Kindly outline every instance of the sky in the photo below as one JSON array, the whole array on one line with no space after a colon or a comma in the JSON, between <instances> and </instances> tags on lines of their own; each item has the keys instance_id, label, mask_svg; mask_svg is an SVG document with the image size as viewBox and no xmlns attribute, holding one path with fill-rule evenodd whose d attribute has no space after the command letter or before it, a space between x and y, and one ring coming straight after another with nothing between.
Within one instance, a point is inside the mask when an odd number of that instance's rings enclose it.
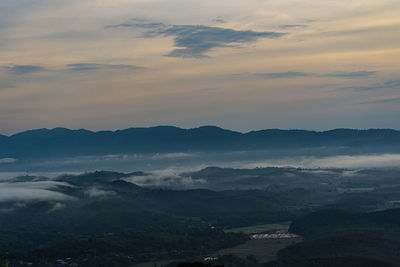
<instances>
[{"instance_id":1,"label":"sky","mask_svg":"<svg viewBox=\"0 0 400 267\"><path fill-rule=\"evenodd\" d=\"M239 131L271 128L324 130L335 128L400 128L400 1L396 0L201 0L0 0L0 134L10 134L29 129L63 127L97 130L160 125L171 125L188 128L204 125L214 125Z\"/></svg>"}]
</instances>

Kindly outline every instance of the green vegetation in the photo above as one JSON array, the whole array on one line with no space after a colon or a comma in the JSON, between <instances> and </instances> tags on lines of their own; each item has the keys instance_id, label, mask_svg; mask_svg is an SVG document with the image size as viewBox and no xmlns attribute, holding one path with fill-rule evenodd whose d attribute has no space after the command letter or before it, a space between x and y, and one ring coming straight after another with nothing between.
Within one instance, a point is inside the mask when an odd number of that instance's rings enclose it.
<instances>
[{"instance_id":1,"label":"green vegetation","mask_svg":"<svg viewBox=\"0 0 400 267\"><path fill-rule=\"evenodd\" d=\"M360 193L371 192L375 190L375 188L371 187L363 187L359 188L338 188L338 191L341 192L346 193L344 192L355 193Z\"/></svg>"},{"instance_id":2,"label":"green vegetation","mask_svg":"<svg viewBox=\"0 0 400 267\"><path fill-rule=\"evenodd\" d=\"M264 267L379 267L394 267L399 265L392 264L382 261L368 258L352 257L335 257L331 258L318 258L306 259L286 260L267 263Z\"/></svg>"},{"instance_id":3,"label":"green vegetation","mask_svg":"<svg viewBox=\"0 0 400 267\"><path fill-rule=\"evenodd\" d=\"M301 238L296 238L292 239L255 239L249 240L244 244L234 247L226 249L221 250L214 255L232 255L241 258L245 258L249 255L252 255L256 258L258 262L263 263L275 260L277 255L280 250L288 246L296 243L301 241Z\"/></svg>"},{"instance_id":4,"label":"green vegetation","mask_svg":"<svg viewBox=\"0 0 400 267\"><path fill-rule=\"evenodd\" d=\"M164 265L175 267L174 259L190 262L202 262L210 266L259 267L272 261L271 266L308 266L328 266L333 262L361 264L367 260L395 265L400 261L400 210L392 208L400 204L400 171L396 169L368 170L353 171L348 175L349 170L309 170L289 168L262 168L250 170L239 169L207 168L198 172L181 174L180 179L200 180L209 187L217 189L226 186L225 190L196 189L184 190L140 187L124 179L137 176L148 177L152 174L137 172L133 173L101 172L87 173L80 175L65 175L50 179L44 177L24 176L2 182L7 186L46 186L46 191L65 198L0 202L0 250L10 252L0 263L18 267L20 262L53 267L57 259L68 259L68 264L76 263L85 266L107 267ZM303 238L252 240L250 234L287 231L288 229ZM232 189L234 183L238 188Z\"/></svg>"},{"instance_id":5,"label":"green vegetation","mask_svg":"<svg viewBox=\"0 0 400 267\"><path fill-rule=\"evenodd\" d=\"M230 233L237 233L252 234L263 233L274 232L282 230L288 230L291 223L292 222L283 222L281 223L273 224L253 225L255 226L242 227L238 228L226 229L225 232Z\"/></svg>"},{"instance_id":6,"label":"green vegetation","mask_svg":"<svg viewBox=\"0 0 400 267\"><path fill-rule=\"evenodd\" d=\"M161 266L165 266L169 264L172 264L178 262L182 262L183 260L174 259L172 260L156 261L140 263L136 263L130 266L131 267L153 267L157 266L157 267Z\"/></svg>"},{"instance_id":7,"label":"green vegetation","mask_svg":"<svg viewBox=\"0 0 400 267\"><path fill-rule=\"evenodd\" d=\"M302 217L295 220L290 227L290 230L305 237L305 241L286 247L279 252L278 257L281 262L287 261L292 262L301 261L306 262L314 258L334 261L337 258L360 258L366 260L382 262L382 266L397 265L400 261L400 209L395 209L376 212L363 213L339 210L322 210ZM284 265L275 265L278 266L286 266Z\"/></svg>"}]
</instances>

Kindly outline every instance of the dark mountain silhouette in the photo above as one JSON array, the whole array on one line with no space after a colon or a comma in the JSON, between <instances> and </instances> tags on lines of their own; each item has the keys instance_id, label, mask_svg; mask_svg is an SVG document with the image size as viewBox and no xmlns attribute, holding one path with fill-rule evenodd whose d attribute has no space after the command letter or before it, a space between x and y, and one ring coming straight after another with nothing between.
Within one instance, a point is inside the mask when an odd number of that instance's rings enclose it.
<instances>
[{"instance_id":1,"label":"dark mountain silhouette","mask_svg":"<svg viewBox=\"0 0 400 267\"><path fill-rule=\"evenodd\" d=\"M329 259L329 262L338 257L359 257L383 261L389 264L395 264L397 267L400 260L399 254L400 244L399 240L400 228L400 209L391 209L372 212L362 213L356 211L342 210L323 210L311 213L300 217L294 220L290 227L290 231L303 236L304 241L290 246L280 251L278 256L281 260L295 262L308 259L318 258ZM388 266L383 264L376 265L377 266ZM295 266L309 266L307 265L292 265ZM330 265L315 265L318 266L332 266ZM356 266L368 266L366 265L353 265Z\"/></svg>"},{"instance_id":2,"label":"dark mountain silhouette","mask_svg":"<svg viewBox=\"0 0 400 267\"><path fill-rule=\"evenodd\" d=\"M145 153L153 153L209 151L259 150L264 149L298 149L322 147L336 147L345 148L355 153L368 152L400 152L400 131L385 129L355 130L347 129L337 129L323 132L300 130L280 130L276 129L255 131L243 133L223 129L213 126L207 126L191 129L184 129L168 126L159 126L147 128L131 128L123 130L94 132L82 129L78 130L72 130L64 128L30 130L10 136L0 136L0 158L15 158L19 159L30 158L60 157L94 155Z\"/></svg>"},{"instance_id":3,"label":"dark mountain silhouette","mask_svg":"<svg viewBox=\"0 0 400 267\"><path fill-rule=\"evenodd\" d=\"M397 236L400 232L400 209L392 209L374 212L364 213L342 210L335 210L323 210L311 213L294 221L290 227L290 231L305 237L325 236L329 236L351 232L370 231L384 235L390 228L392 236L396 232Z\"/></svg>"},{"instance_id":4,"label":"dark mountain silhouette","mask_svg":"<svg viewBox=\"0 0 400 267\"><path fill-rule=\"evenodd\" d=\"M62 175L56 179L59 181L62 181L70 183L74 185L82 185L101 184L108 183L121 179L121 178L130 177L130 174L126 174L117 172L105 171L98 171L94 172L91 172L85 173L78 175Z\"/></svg>"}]
</instances>

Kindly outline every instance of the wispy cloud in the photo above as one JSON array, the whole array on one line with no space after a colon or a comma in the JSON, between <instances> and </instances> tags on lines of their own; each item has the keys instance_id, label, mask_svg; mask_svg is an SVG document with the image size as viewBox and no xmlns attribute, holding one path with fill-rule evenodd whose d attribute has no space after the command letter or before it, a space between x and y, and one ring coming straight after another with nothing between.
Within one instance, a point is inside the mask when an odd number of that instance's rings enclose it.
<instances>
[{"instance_id":1,"label":"wispy cloud","mask_svg":"<svg viewBox=\"0 0 400 267\"><path fill-rule=\"evenodd\" d=\"M167 26L166 24L159 22L142 22L138 21L140 22L130 23L123 23L115 25L108 25L104 28L110 28L135 28L154 29L159 29L166 28ZM136 21L135 18L134 21Z\"/></svg>"},{"instance_id":2,"label":"wispy cloud","mask_svg":"<svg viewBox=\"0 0 400 267\"><path fill-rule=\"evenodd\" d=\"M176 48L176 49L166 55L172 57L206 57L206 53L215 48L226 47L231 47L236 44L241 44L253 42L261 38L277 38L285 35L285 33L264 31L266 32L260 32L248 30L236 30L227 28L213 27L201 25L167 25L160 23L136 23L130 24L125 23L117 25L107 26L107 28L127 27L140 28L146 29L145 36L147 37L164 36L173 36Z\"/></svg>"},{"instance_id":3,"label":"wispy cloud","mask_svg":"<svg viewBox=\"0 0 400 267\"><path fill-rule=\"evenodd\" d=\"M44 181L40 182L35 182L13 183L0 183L0 202L17 201L27 202L32 201L52 201L50 200L58 201L73 200L74 198L65 194L58 192L54 190L61 186L70 186L69 184L51 181Z\"/></svg>"},{"instance_id":4,"label":"wispy cloud","mask_svg":"<svg viewBox=\"0 0 400 267\"><path fill-rule=\"evenodd\" d=\"M313 164L317 167L329 168L331 167L346 168L370 168L391 167L395 167L399 166L400 162L400 154L383 154L381 155L372 155L350 156L348 155L332 157L324 158L316 160Z\"/></svg>"},{"instance_id":5,"label":"wispy cloud","mask_svg":"<svg viewBox=\"0 0 400 267\"><path fill-rule=\"evenodd\" d=\"M111 196L117 194L113 191L107 191L99 188L93 187L92 187L85 191L85 195L86 195L91 198L103 197L107 196Z\"/></svg>"},{"instance_id":6,"label":"wispy cloud","mask_svg":"<svg viewBox=\"0 0 400 267\"><path fill-rule=\"evenodd\" d=\"M122 69L128 70L132 70L143 69L143 67L138 66L134 65L116 64L104 64L84 63L75 63L73 64L68 64L67 66L68 70L75 71L91 71L108 69L109 70L124 70Z\"/></svg>"},{"instance_id":7,"label":"wispy cloud","mask_svg":"<svg viewBox=\"0 0 400 267\"><path fill-rule=\"evenodd\" d=\"M227 22L222 18L222 17L218 17L213 20L215 23L222 23L220 24L225 23Z\"/></svg>"},{"instance_id":8,"label":"wispy cloud","mask_svg":"<svg viewBox=\"0 0 400 267\"><path fill-rule=\"evenodd\" d=\"M323 76L327 77L331 77L348 78L358 78L369 77L374 75L378 72L376 71L361 71L351 72L339 71L337 72L325 74Z\"/></svg>"},{"instance_id":9,"label":"wispy cloud","mask_svg":"<svg viewBox=\"0 0 400 267\"><path fill-rule=\"evenodd\" d=\"M186 153L158 153L151 157L153 159L160 160L167 159L171 159L188 158L196 156L194 155L196 154Z\"/></svg>"},{"instance_id":10,"label":"wispy cloud","mask_svg":"<svg viewBox=\"0 0 400 267\"><path fill-rule=\"evenodd\" d=\"M0 158L0 164L8 164L17 162L17 159L11 158Z\"/></svg>"},{"instance_id":11,"label":"wispy cloud","mask_svg":"<svg viewBox=\"0 0 400 267\"><path fill-rule=\"evenodd\" d=\"M49 212L53 212L64 209L66 206L65 204L61 203L57 202L59 203L55 203L53 207L49 210Z\"/></svg>"},{"instance_id":12,"label":"wispy cloud","mask_svg":"<svg viewBox=\"0 0 400 267\"><path fill-rule=\"evenodd\" d=\"M365 91L371 90L388 89L400 89L400 80L389 80L387 81L382 83L378 83L367 86L355 86L341 87L340 89L346 90Z\"/></svg>"},{"instance_id":13,"label":"wispy cloud","mask_svg":"<svg viewBox=\"0 0 400 267\"><path fill-rule=\"evenodd\" d=\"M257 76L269 78L290 78L303 77L312 76L312 74L303 72L299 72L287 71L289 72L284 72L266 73L260 73L254 74Z\"/></svg>"},{"instance_id":14,"label":"wispy cloud","mask_svg":"<svg viewBox=\"0 0 400 267\"><path fill-rule=\"evenodd\" d=\"M326 77L347 78L362 78L369 77L374 75L378 72L376 71L357 71L353 72L339 71L331 73L322 74L293 71L286 71L288 72L284 72L262 73L256 73L255 75L257 76L269 78L286 78L307 77Z\"/></svg>"},{"instance_id":15,"label":"wispy cloud","mask_svg":"<svg viewBox=\"0 0 400 267\"><path fill-rule=\"evenodd\" d=\"M11 65L4 68L10 73L16 75L20 75L38 72L43 71L46 69L41 66L35 65Z\"/></svg>"},{"instance_id":16,"label":"wispy cloud","mask_svg":"<svg viewBox=\"0 0 400 267\"><path fill-rule=\"evenodd\" d=\"M286 24L284 25L280 25L279 28L284 29L302 28L306 28L308 26L304 24Z\"/></svg>"},{"instance_id":17,"label":"wispy cloud","mask_svg":"<svg viewBox=\"0 0 400 267\"><path fill-rule=\"evenodd\" d=\"M395 98L391 98L379 99L371 101L364 102L361 104L378 104L389 103L393 103L400 104L400 97L393 97Z\"/></svg>"},{"instance_id":18,"label":"wispy cloud","mask_svg":"<svg viewBox=\"0 0 400 267\"><path fill-rule=\"evenodd\" d=\"M207 181L203 179L194 179L191 177L183 176L180 174L194 170L190 168L179 168L171 167L165 169L153 171L148 175L144 176L132 176L128 178L123 178L123 180L140 186L147 187L154 187L177 188L184 188L188 189L191 188L201 188L206 187ZM202 166L200 167L196 167L195 169L199 170L206 167Z\"/></svg>"},{"instance_id":19,"label":"wispy cloud","mask_svg":"<svg viewBox=\"0 0 400 267\"><path fill-rule=\"evenodd\" d=\"M364 168L375 168L398 167L400 163L400 154L378 154L376 155L345 155L325 157L297 157L281 159L274 159L257 162L245 163L239 166L243 168L270 167L294 167L315 169L324 168L347 168L351 169Z\"/></svg>"}]
</instances>

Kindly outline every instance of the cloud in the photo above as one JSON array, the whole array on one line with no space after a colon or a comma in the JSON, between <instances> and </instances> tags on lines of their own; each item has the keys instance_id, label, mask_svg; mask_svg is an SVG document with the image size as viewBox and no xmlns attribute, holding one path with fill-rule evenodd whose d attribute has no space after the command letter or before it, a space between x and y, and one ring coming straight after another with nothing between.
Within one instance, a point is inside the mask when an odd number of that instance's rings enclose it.
<instances>
[{"instance_id":1,"label":"cloud","mask_svg":"<svg viewBox=\"0 0 400 267\"><path fill-rule=\"evenodd\" d=\"M116 193L112 191L106 191L98 188L92 187L85 191L85 195L86 195L91 198L101 197L115 195Z\"/></svg>"},{"instance_id":2,"label":"cloud","mask_svg":"<svg viewBox=\"0 0 400 267\"><path fill-rule=\"evenodd\" d=\"M368 168L391 167L398 167L400 164L400 154L385 154L381 155L373 155L351 156L346 155L342 156L331 157L319 159L315 160L313 164L317 167L328 168L332 167L343 168Z\"/></svg>"},{"instance_id":3,"label":"cloud","mask_svg":"<svg viewBox=\"0 0 400 267\"><path fill-rule=\"evenodd\" d=\"M230 29L214 27L189 25L175 25L160 32L160 34L168 36L175 36L174 40L177 47L182 47L171 52L167 56L178 57L203 57L205 53L214 48L221 47L226 47L235 43L246 43L255 41L260 38L274 38L282 36L284 33L270 32L240 31Z\"/></svg>"},{"instance_id":4,"label":"cloud","mask_svg":"<svg viewBox=\"0 0 400 267\"><path fill-rule=\"evenodd\" d=\"M17 159L11 158L0 158L0 164L8 164L17 162Z\"/></svg>"},{"instance_id":5,"label":"cloud","mask_svg":"<svg viewBox=\"0 0 400 267\"><path fill-rule=\"evenodd\" d=\"M3 181L12 180L16 177L27 175L27 173L25 172L5 172L1 171L0 174L0 184Z\"/></svg>"},{"instance_id":6,"label":"cloud","mask_svg":"<svg viewBox=\"0 0 400 267\"><path fill-rule=\"evenodd\" d=\"M222 17L218 17L212 20L216 23L220 23L221 24L226 23L226 22Z\"/></svg>"},{"instance_id":7,"label":"cloud","mask_svg":"<svg viewBox=\"0 0 400 267\"><path fill-rule=\"evenodd\" d=\"M231 47L236 44L241 44L253 42L261 38L277 38L285 35L285 33L275 32L259 32L248 30L236 30L227 28L213 27L201 25L167 25L160 23L136 23L130 24L126 23L117 25L107 26L107 28L128 27L148 29L145 33L145 37L166 36L173 36L176 48L176 49L166 55L172 57L192 57L196 58L205 57L206 53L215 48L224 47Z\"/></svg>"},{"instance_id":8,"label":"cloud","mask_svg":"<svg viewBox=\"0 0 400 267\"><path fill-rule=\"evenodd\" d=\"M58 202L56 203L55 203L53 207L48 211L51 212L52 212L64 209L66 206L65 204Z\"/></svg>"},{"instance_id":9,"label":"cloud","mask_svg":"<svg viewBox=\"0 0 400 267\"><path fill-rule=\"evenodd\" d=\"M38 181L34 182L18 182L14 183L10 182L0 182L0 202L18 201L22 202L39 201L61 201L74 200L75 198L65 194L55 191L60 187L75 187L65 182L49 181Z\"/></svg>"},{"instance_id":10,"label":"cloud","mask_svg":"<svg viewBox=\"0 0 400 267\"><path fill-rule=\"evenodd\" d=\"M270 167L292 167L316 169L321 168L347 168L351 169L364 168L377 168L396 167L400 166L400 154L378 154L376 155L355 155L357 156L346 155L334 156L318 158L320 157L297 157L282 159L274 159L257 162L247 163L242 165L243 168Z\"/></svg>"},{"instance_id":11,"label":"cloud","mask_svg":"<svg viewBox=\"0 0 400 267\"><path fill-rule=\"evenodd\" d=\"M106 64L84 63L74 63L70 64L66 64L66 68L71 71L85 71L108 70L133 70L144 69L144 67L139 66L135 65L125 64ZM41 66L31 65L13 65L11 66L3 67L10 73L16 75L21 75L38 72L47 70ZM0 88L8 88L11 86L7 84L3 85L0 84Z\"/></svg>"},{"instance_id":12,"label":"cloud","mask_svg":"<svg viewBox=\"0 0 400 267\"><path fill-rule=\"evenodd\" d=\"M362 91L366 91L378 89L382 89L382 87L370 86L348 86L346 87L342 87L338 89L343 90L347 90Z\"/></svg>"},{"instance_id":13,"label":"cloud","mask_svg":"<svg viewBox=\"0 0 400 267\"><path fill-rule=\"evenodd\" d=\"M75 63L73 64L69 64L68 63L67 68L72 71L93 71L106 69L111 70L132 70L143 69L143 67L138 66L134 65L116 64L104 64L84 63Z\"/></svg>"},{"instance_id":14,"label":"cloud","mask_svg":"<svg viewBox=\"0 0 400 267\"><path fill-rule=\"evenodd\" d=\"M305 77L312 76L312 74L301 72L297 72L287 71L289 72L284 72L266 73L260 73L254 74L257 76L269 78L288 78Z\"/></svg>"},{"instance_id":15,"label":"cloud","mask_svg":"<svg viewBox=\"0 0 400 267\"><path fill-rule=\"evenodd\" d=\"M57 182L49 181L43 181L41 182L12 183L0 183L0 202L18 201L22 202L39 201L60 201L73 200L74 198L65 194L55 191L50 189L55 189L60 186L70 186L69 184Z\"/></svg>"},{"instance_id":16,"label":"cloud","mask_svg":"<svg viewBox=\"0 0 400 267\"><path fill-rule=\"evenodd\" d=\"M23 201L27 202L32 201L48 201L55 200L59 201L66 200L71 200L74 198L61 193L48 190L36 189L22 188L6 187L0 186L0 202L17 201Z\"/></svg>"},{"instance_id":17,"label":"cloud","mask_svg":"<svg viewBox=\"0 0 400 267\"><path fill-rule=\"evenodd\" d=\"M306 168L305 172L316 174L327 174L331 175L337 173L330 170L331 168L350 169L343 172L343 176L347 176L355 175L355 171L351 171L351 169L360 169L379 168L396 167L400 166L400 154L379 154L375 155L355 155L357 156L345 155L324 157L306 156L283 158L279 158L260 160L244 160L220 162L215 162L217 166L230 168L251 169L261 167L283 167ZM206 179L194 179L186 174L195 170L200 170L210 165L206 165L200 165L184 168L177 168L171 167L154 171L145 176L132 176L128 178L123 178L123 180L129 182L145 187L154 187L187 189L194 188L206 188L210 186Z\"/></svg>"},{"instance_id":18,"label":"cloud","mask_svg":"<svg viewBox=\"0 0 400 267\"><path fill-rule=\"evenodd\" d=\"M169 159L187 158L193 157L196 155L189 153L158 153L153 156L150 158L158 160Z\"/></svg>"},{"instance_id":19,"label":"cloud","mask_svg":"<svg viewBox=\"0 0 400 267\"><path fill-rule=\"evenodd\" d=\"M307 169L303 170L300 170L300 172L314 174L320 174L333 175L337 174L336 172L329 170L313 169Z\"/></svg>"},{"instance_id":20,"label":"cloud","mask_svg":"<svg viewBox=\"0 0 400 267\"><path fill-rule=\"evenodd\" d=\"M400 104L400 97L394 97L396 98L391 98L381 99L365 102L361 103L364 104L376 104L389 103L393 103Z\"/></svg>"},{"instance_id":21,"label":"cloud","mask_svg":"<svg viewBox=\"0 0 400 267\"><path fill-rule=\"evenodd\" d=\"M46 70L41 66L35 65L13 65L5 67L8 72L15 75L21 75L33 73L42 71Z\"/></svg>"},{"instance_id":22,"label":"cloud","mask_svg":"<svg viewBox=\"0 0 400 267\"><path fill-rule=\"evenodd\" d=\"M302 28L308 27L306 26L308 25L300 24L287 24L285 25L280 25L279 28L284 29Z\"/></svg>"},{"instance_id":23,"label":"cloud","mask_svg":"<svg viewBox=\"0 0 400 267\"><path fill-rule=\"evenodd\" d=\"M150 22L152 23L144 22L140 22L138 23L125 23L114 25L109 25L105 27L106 29L109 28L118 28L122 27L131 28L136 28L153 29L157 29L157 28L161 29L167 27L164 23L156 22ZM137 21L135 18L134 21Z\"/></svg>"},{"instance_id":24,"label":"cloud","mask_svg":"<svg viewBox=\"0 0 400 267\"><path fill-rule=\"evenodd\" d=\"M18 188L22 188L41 189L47 189L45 190L51 189L55 189L61 187L74 187L74 186L70 184L65 182L51 181L35 181L33 182L22 182L10 183L13 187ZM0 185L4 185L5 184L0 183Z\"/></svg>"},{"instance_id":25,"label":"cloud","mask_svg":"<svg viewBox=\"0 0 400 267\"><path fill-rule=\"evenodd\" d=\"M400 80L388 80L390 81L386 81L383 85L384 87L392 89L400 89Z\"/></svg>"},{"instance_id":26,"label":"cloud","mask_svg":"<svg viewBox=\"0 0 400 267\"><path fill-rule=\"evenodd\" d=\"M332 73L322 74L311 73L292 71L289 71L285 72L263 73L256 73L255 75L257 76L269 78L286 78L307 77L327 77L348 78L362 78L371 76L376 74L378 72L376 71L362 71L350 72L340 71Z\"/></svg>"},{"instance_id":27,"label":"cloud","mask_svg":"<svg viewBox=\"0 0 400 267\"><path fill-rule=\"evenodd\" d=\"M16 202L12 203L7 203L4 208L0 208L0 213L9 213L15 211L16 209L23 208L27 206L26 203L20 202Z\"/></svg>"},{"instance_id":28,"label":"cloud","mask_svg":"<svg viewBox=\"0 0 400 267\"><path fill-rule=\"evenodd\" d=\"M339 71L337 72L325 74L323 76L327 77L331 77L348 78L358 78L369 77L374 75L378 72L376 71L361 71L351 72Z\"/></svg>"},{"instance_id":29,"label":"cloud","mask_svg":"<svg viewBox=\"0 0 400 267\"><path fill-rule=\"evenodd\" d=\"M193 170L193 168L182 168L170 167L165 169L152 171L151 173L145 176L132 176L128 178L123 178L122 180L144 187L154 187L187 189L194 188L201 188L206 187L207 181L203 179L193 179L192 177L182 176L179 174L188 172ZM198 166L194 168L199 170L207 166Z\"/></svg>"},{"instance_id":30,"label":"cloud","mask_svg":"<svg viewBox=\"0 0 400 267\"><path fill-rule=\"evenodd\" d=\"M373 90L386 89L400 89L400 80L389 80L383 83L379 83L368 86L356 86L342 87L338 89L341 89L346 90L365 91Z\"/></svg>"}]
</instances>

